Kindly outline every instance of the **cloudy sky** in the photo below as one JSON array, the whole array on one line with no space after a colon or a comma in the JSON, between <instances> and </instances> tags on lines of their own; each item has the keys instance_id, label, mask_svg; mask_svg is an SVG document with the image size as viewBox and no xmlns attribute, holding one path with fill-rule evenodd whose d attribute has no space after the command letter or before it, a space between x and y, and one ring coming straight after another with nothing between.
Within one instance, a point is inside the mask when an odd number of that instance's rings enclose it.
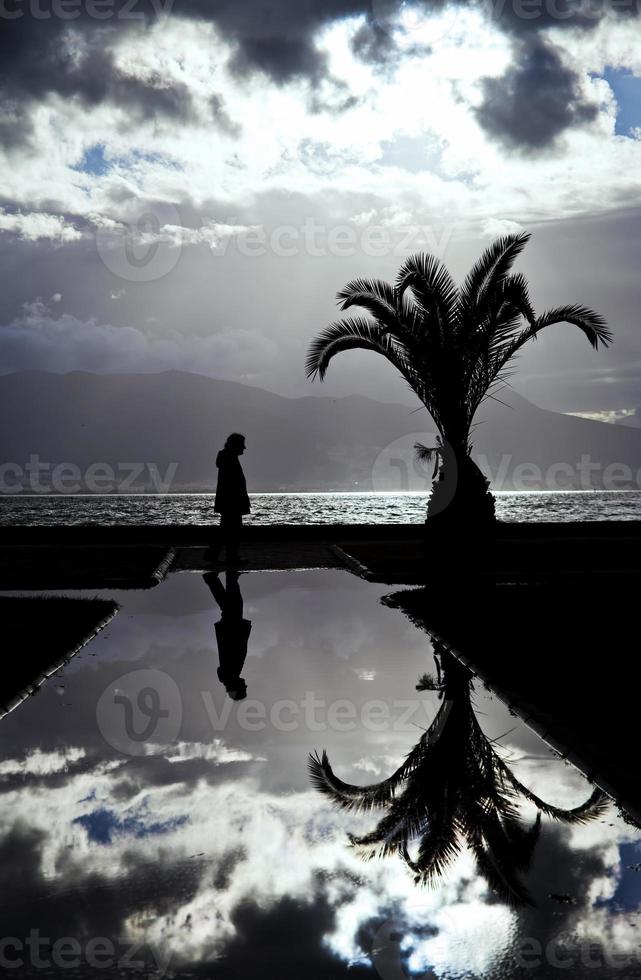
<instances>
[{"instance_id":1,"label":"cloudy sky","mask_svg":"<svg viewBox=\"0 0 641 980\"><path fill-rule=\"evenodd\" d=\"M569 980L637 976L640 959L638 930L640 847L637 833L610 810L602 820L569 830L545 819L528 884L537 906L516 911L493 898L465 851L437 887L418 890L398 859L362 861L347 844L346 832L369 829L375 821L336 810L312 789L306 770L307 753L325 746L340 778L363 785L383 777L395 768L437 713L435 693L415 694L416 677L434 667L428 638L399 612L378 602L384 589L345 573L315 571L241 577L245 615L253 623L244 675L249 700L231 705L216 677L215 603L200 575L173 575L156 590L120 593L122 607L113 622L57 676L2 721L0 774L0 874L4 936L23 946L0 945L0 958L30 960L24 942L33 928L50 941L41 955L66 936L79 943L83 965L90 939L104 937L123 956L122 938L149 947L162 976L189 976L396 980L466 980L483 976L497 980L556 975L558 966ZM473 698L480 724L521 779L552 803L573 807L588 797L591 787L479 684ZM123 714L112 698L116 690L135 703L141 675L158 693L167 716L133 755L124 750ZM131 974L102 969L91 974L109 978ZM136 711L133 727L140 733L146 718ZM344 705L351 705L359 721L350 723ZM550 893L570 896L565 905L550 898ZM309 714L303 707L305 697L317 705Z\"/></svg>"},{"instance_id":2,"label":"cloudy sky","mask_svg":"<svg viewBox=\"0 0 641 980\"><path fill-rule=\"evenodd\" d=\"M597 354L569 326L553 329L522 357L514 386L537 403L564 411L618 411L641 404L639 340L639 191L641 184L641 28L634 0L462 0L454 5L393 0L71 0L6 0L0 11L0 153L4 169L0 197L0 255L4 272L0 303L0 370L155 371L178 368L252 383L289 396L309 392L302 367L309 338L335 315L334 292L358 273L392 278L406 253L424 249L438 253L459 278L493 235L523 227L534 234L519 266L529 276L536 307L575 301L596 307L611 323L617 343ZM409 398L391 368L357 351L333 365L324 394L360 392L389 400Z\"/></svg>"}]
</instances>

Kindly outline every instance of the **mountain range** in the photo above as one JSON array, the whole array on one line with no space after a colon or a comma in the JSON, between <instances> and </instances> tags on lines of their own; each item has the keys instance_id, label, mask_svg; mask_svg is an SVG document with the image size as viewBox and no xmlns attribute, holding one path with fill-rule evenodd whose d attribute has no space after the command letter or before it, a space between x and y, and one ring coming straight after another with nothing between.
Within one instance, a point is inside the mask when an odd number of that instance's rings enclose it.
<instances>
[{"instance_id":1,"label":"mountain range","mask_svg":"<svg viewBox=\"0 0 641 980\"><path fill-rule=\"evenodd\" d=\"M368 490L429 489L432 472L414 461L413 442L434 443L435 428L424 409L414 410L408 405L383 403L363 396L287 398L259 388L185 372L171 371L157 374L115 374L23 372L0 376L0 411L5 422L0 435L1 489L34 488L30 472L38 465L42 490L56 469L66 464L69 474L80 472L81 489L118 489L209 490L216 484L215 455L231 430L246 434L247 452L242 461L251 491ZM496 489L636 488L641 468L641 432L634 428L579 418L541 409L506 387L497 398L487 400L478 413L474 436L474 453ZM135 466L140 471L134 484L94 486L86 473L96 473L96 463L119 474ZM153 473L169 477L160 487Z\"/></svg>"}]
</instances>

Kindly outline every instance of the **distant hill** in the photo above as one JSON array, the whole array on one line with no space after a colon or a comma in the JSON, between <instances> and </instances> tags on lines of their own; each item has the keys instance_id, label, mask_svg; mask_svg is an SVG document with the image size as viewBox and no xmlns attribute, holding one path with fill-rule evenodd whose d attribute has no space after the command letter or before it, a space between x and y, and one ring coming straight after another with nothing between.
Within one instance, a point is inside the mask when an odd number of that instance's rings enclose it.
<instances>
[{"instance_id":1,"label":"distant hill","mask_svg":"<svg viewBox=\"0 0 641 980\"><path fill-rule=\"evenodd\" d=\"M55 488L69 490L80 472L80 485L102 490L148 488L172 489L209 489L215 484L215 454L230 431L239 430L247 436L247 452L243 464L251 491L312 490L427 489L431 474L414 465L412 446L418 436L435 431L426 412L357 396L286 398L258 388L174 370L160 374L104 375L77 372L61 375L37 371L0 376L0 410L4 422L0 436L3 490L20 482L32 490L34 464L41 464L40 487L51 485L54 467L70 463L72 467L53 478ZM540 470L543 489L549 466L561 463L555 487L586 485L578 465L584 455L592 463L591 486L603 486L605 467L621 463L630 473L625 489L632 488L641 464L641 433L631 428L572 417L540 409L508 389L500 397L507 405L490 400L480 409L474 448L484 469L494 476L499 488L538 488L531 471L519 474L518 465L527 464ZM170 466L171 486L158 486L166 472ZM132 488L131 465L140 467ZM116 485L107 478L110 471L117 474ZM32 475L26 471L32 456Z\"/></svg>"},{"instance_id":2,"label":"distant hill","mask_svg":"<svg viewBox=\"0 0 641 980\"><path fill-rule=\"evenodd\" d=\"M634 412L630 415L618 420L616 424L628 427L641 427L641 407L637 407Z\"/></svg>"}]
</instances>

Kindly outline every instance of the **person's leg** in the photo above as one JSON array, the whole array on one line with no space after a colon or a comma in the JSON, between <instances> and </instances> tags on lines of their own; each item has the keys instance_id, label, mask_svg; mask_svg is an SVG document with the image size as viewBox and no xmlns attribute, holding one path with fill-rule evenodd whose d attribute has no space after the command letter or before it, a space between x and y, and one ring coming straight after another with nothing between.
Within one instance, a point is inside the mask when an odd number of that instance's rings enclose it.
<instances>
[{"instance_id":1,"label":"person's leg","mask_svg":"<svg viewBox=\"0 0 641 980\"><path fill-rule=\"evenodd\" d=\"M228 568L226 572L225 607L224 611L227 621L240 624L243 617L243 600L239 584L239 573L238 569Z\"/></svg>"},{"instance_id":2,"label":"person's leg","mask_svg":"<svg viewBox=\"0 0 641 980\"><path fill-rule=\"evenodd\" d=\"M231 513L225 515L225 533L226 559L228 563L232 563L238 560L239 556L239 547L242 525L242 514Z\"/></svg>"},{"instance_id":3,"label":"person's leg","mask_svg":"<svg viewBox=\"0 0 641 980\"><path fill-rule=\"evenodd\" d=\"M221 514L219 526L215 529L210 541L209 545L205 552L204 556L207 561L215 563L219 561L219 557L222 545L224 541L224 515Z\"/></svg>"}]
</instances>

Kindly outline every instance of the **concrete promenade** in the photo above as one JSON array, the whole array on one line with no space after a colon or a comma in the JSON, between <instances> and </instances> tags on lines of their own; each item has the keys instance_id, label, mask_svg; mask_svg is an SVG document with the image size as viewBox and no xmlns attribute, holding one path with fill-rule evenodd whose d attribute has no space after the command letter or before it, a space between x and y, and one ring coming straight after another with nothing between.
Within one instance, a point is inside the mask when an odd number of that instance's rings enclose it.
<instances>
[{"instance_id":1,"label":"concrete promenade","mask_svg":"<svg viewBox=\"0 0 641 980\"><path fill-rule=\"evenodd\" d=\"M641 576L641 522L585 522L581 523L499 524L492 540L438 540L426 532L425 525L251 525L245 528L242 547L246 572L314 568L345 568L369 580L389 584L424 584L443 577L467 580L479 577L505 582L575 581L598 576L628 584ZM123 587L140 587L157 583L168 571L202 571L214 568L205 558L206 547L218 533L217 527L189 526L122 526L8 527L0 528L0 590Z\"/></svg>"}]
</instances>

